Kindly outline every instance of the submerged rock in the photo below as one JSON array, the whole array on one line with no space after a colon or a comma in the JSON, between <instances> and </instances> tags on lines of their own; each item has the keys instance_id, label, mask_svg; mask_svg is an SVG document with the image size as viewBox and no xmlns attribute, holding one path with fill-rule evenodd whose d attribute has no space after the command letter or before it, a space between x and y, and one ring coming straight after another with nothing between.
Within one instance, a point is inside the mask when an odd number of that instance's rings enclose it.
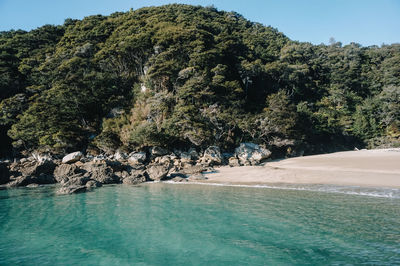
<instances>
[{"instance_id":1,"label":"submerged rock","mask_svg":"<svg viewBox=\"0 0 400 266\"><path fill-rule=\"evenodd\" d=\"M57 192L57 194L65 194L80 193L88 191L86 186L69 186L67 187L61 187Z\"/></svg>"},{"instance_id":2,"label":"submerged rock","mask_svg":"<svg viewBox=\"0 0 400 266\"><path fill-rule=\"evenodd\" d=\"M63 157L62 162L64 164L70 163L74 163L78 161L83 157L83 153L79 151L75 152L74 152L67 155Z\"/></svg>"}]
</instances>

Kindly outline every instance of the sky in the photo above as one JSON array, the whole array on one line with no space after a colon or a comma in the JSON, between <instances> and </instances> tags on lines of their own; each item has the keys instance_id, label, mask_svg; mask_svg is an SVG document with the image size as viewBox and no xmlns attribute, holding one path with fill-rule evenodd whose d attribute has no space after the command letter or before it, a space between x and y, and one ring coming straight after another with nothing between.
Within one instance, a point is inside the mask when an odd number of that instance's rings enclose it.
<instances>
[{"instance_id":1,"label":"sky","mask_svg":"<svg viewBox=\"0 0 400 266\"><path fill-rule=\"evenodd\" d=\"M274 27L293 40L308 42L315 44L328 43L331 37L345 44L355 42L364 46L400 43L400 0L239 0L188 0L184 1L150 0L0 0L0 31L15 29L30 30L46 24L62 25L66 18L81 19L86 16L98 14L107 15L119 11L127 11L131 8L136 9L146 6L156 6L173 3L181 3L206 6L212 5L220 10L234 11L255 22Z\"/></svg>"}]
</instances>

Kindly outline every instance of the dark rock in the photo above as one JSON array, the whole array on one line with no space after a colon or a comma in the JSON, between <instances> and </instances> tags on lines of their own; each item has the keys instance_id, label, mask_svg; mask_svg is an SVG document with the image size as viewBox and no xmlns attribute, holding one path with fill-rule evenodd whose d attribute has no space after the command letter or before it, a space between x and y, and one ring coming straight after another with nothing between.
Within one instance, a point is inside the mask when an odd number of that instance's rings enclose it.
<instances>
[{"instance_id":1,"label":"dark rock","mask_svg":"<svg viewBox=\"0 0 400 266\"><path fill-rule=\"evenodd\" d=\"M177 177L172 178L171 181L176 182L188 182L187 178L182 178L184 177L175 176Z\"/></svg>"},{"instance_id":2,"label":"dark rock","mask_svg":"<svg viewBox=\"0 0 400 266\"><path fill-rule=\"evenodd\" d=\"M87 189L100 187L103 185L99 182L94 180L89 180L85 185Z\"/></svg>"},{"instance_id":3,"label":"dark rock","mask_svg":"<svg viewBox=\"0 0 400 266\"><path fill-rule=\"evenodd\" d=\"M160 147L155 146L150 149L150 153L153 158L166 155L167 153L168 155L168 151Z\"/></svg>"},{"instance_id":4,"label":"dark rock","mask_svg":"<svg viewBox=\"0 0 400 266\"><path fill-rule=\"evenodd\" d=\"M82 172L83 171L74 164L61 164L55 168L54 175L55 180L60 183L63 182L65 182L69 180L71 176L73 176Z\"/></svg>"},{"instance_id":5,"label":"dark rock","mask_svg":"<svg viewBox=\"0 0 400 266\"><path fill-rule=\"evenodd\" d=\"M19 171L23 176L38 176L42 174L47 175L53 175L56 165L54 162L50 161L44 161L39 163L31 162L21 165Z\"/></svg>"},{"instance_id":6,"label":"dark rock","mask_svg":"<svg viewBox=\"0 0 400 266\"><path fill-rule=\"evenodd\" d=\"M187 175L183 174L185 173L175 172L177 173L172 173L170 174L170 178L173 179L177 177L180 178L187 178Z\"/></svg>"},{"instance_id":7,"label":"dark rock","mask_svg":"<svg viewBox=\"0 0 400 266\"><path fill-rule=\"evenodd\" d=\"M99 162L90 162L82 165L81 169L85 170L86 172L86 176L91 177L89 178L97 181L103 184L110 184L119 182L119 181L118 177L114 175L112 167L108 167L106 163Z\"/></svg>"},{"instance_id":8,"label":"dark rock","mask_svg":"<svg viewBox=\"0 0 400 266\"><path fill-rule=\"evenodd\" d=\"M7 166L8 165L4 163L0 163L0 185L3 184L5 184L9 182L10 180L10 174L9 170Z\"/></svg>"}]
</instances>

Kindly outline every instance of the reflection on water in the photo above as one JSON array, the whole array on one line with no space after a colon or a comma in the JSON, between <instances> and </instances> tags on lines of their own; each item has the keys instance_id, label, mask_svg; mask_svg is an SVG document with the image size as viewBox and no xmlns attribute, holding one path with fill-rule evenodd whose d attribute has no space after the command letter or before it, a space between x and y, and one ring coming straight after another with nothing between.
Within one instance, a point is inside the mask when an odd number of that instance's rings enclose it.
<instances>
[{"instance_id":1,"label":"reflection on water","mask_svg":"<svg viewBox=\"0 0 400 266\"><path fill-rule=\"evenodd\" d=\"M289 186L274 188L159 184L137 186L107 186L89 193L73 195L55 196L53 187L43 187L35 189L0 190L0 265L31 264L85 264L124 265L139 264L160 265L205 264L219 265L310 264L400 264L400 204L399 191L394 189L365 189L353 187L313 186Z\"/></svg>"}]
</instances>

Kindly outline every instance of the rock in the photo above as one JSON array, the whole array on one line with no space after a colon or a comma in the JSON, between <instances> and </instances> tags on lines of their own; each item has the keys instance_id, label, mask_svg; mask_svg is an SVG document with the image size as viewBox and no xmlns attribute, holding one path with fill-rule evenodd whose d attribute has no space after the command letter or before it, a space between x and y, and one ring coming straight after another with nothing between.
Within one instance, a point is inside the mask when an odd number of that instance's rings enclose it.
<instances>
[{"instance_id":1,"label":"rock","mask_svg":"<svg viewBox=\"0 0 400 266\"><path fill-rule=\"evenodd\" d=\"M208 163L215 164L221 164L223 159L219 147L215 146L209 146L205 151L203 157L203 161L207 161Z\"/></svg>"},{"instance_id":2,"label":"rock","mask_svg":"<svg viewBox=\"0 0 400 266\"><path fill-rule=\"evenodd\" d=\"M52 175L41 173L41 174L37 176L31 177L31 183L44 184L51 184L55 183L55 179L54 179L53 175Z\"/></svg>"},{"instance_id":3,"label":"rock","mask_svg":"<svg viewBox=\"0 0 400 266\"><path fill-rule=\"evenodd\" d=\"M54 177L57 182L59 182L59 183L68 181L70 177L80 173L83 172L74 164L62 164L58 166L57 166L54 171Z\"/></svg>"},{"instance_id":4,"label":"rock","mask_svg":"<svg viewBox=\"0 0 400 266\"><path fill-rule=\"evenodd\" d=\"M103 185L99 182L95 180L89 180L85 185L87 189L95 188L100 187Z\"/></svg>"},{"instance_id":5,"label":"rock","mask_svg":"<svg viewBox=\"0 0 400 266\"><path fill-rule=\"evenodd\" d=\"M72 163L79 161L83 156L83 153L79 151L75 152L74 152L67 155L63 157L62 162L63 164Z\"/></svg>"},{"instance_id":6,"label":"rock","mask_svg":"<svg viewBox=\"0 0 400 266\"><path fill-rule=\"evenodd\" d=\"M29 164L23 164L21 168L19 170L23 176L38 176L42 174L49 175L53 175L53 173L56 167L55 163L51 161L44 161L39 163L31 162L27 163Z\"/></svg>"},{"instance_id":7,"label":"rock","mask_svg":"<svg viewBox=\"0 0 400 266\"><path fill-rule=\"evenodd\" d=\"M169 170L167 166L163 165L151 165L150 167L149 165L146 171L148 175L150 180L157 181L159 181L165 179L167 175Z\"/></svg>"},{"instance_id":8,"label":"rock","mask_svg":"<svg viewBox=\"0 0 400 266\"><path fill-rule=\"evenodd\" d=\"M19 162L21 163L25 163L29 161L28 160L27 158L21 158Z\"/></svg>"},{"instance_id":9,"label":"rock","mask_svg":"<svg viewBox=\"0 0 400 266\"><path fill-rule=\"evenodd\" d=\"M164 156L158 157L155 158L155 163L160 164L170 165L172 161L170 156L168 155Z\"/></svg>"},{"instance_id":10,"label":"rock","mask_svg":"<svg viewBox=\"0 0 400 266\"><path fill-rule=\"evenodd\" d=\"M99 162L101 163L95 162L89 162L82 165L81 169L85 170L86 172L86 176L91 177L89 178L97 181L103 184L109 184L116 183L120 180L114 175L113 170L111 167L107 166L107 164L105 163Z\"/></svg>"},{"instance_id":11,"label":"rock","mask_svg":"<svg viewBox=\"0 0 400 266\"><path fill-rule=\"evenodd\" d=\"M3 184L5 184L9 182L10 180L10 174L9 170L7 166L8 165L4 163L0 163L0 185Z\"/></svg>"},{"instance_id":12,"label":"rock","mask_svg":"<svg viewBox=\"0 0 400 266\"><path fill-rule=\"evenodd\" d=\"M177 177L172 178L171 181L176 182L188 182L187 178L185 178L177 176Z\"/></svg>"},{"instance_id":13,"label":"rock","mask_svg":"<svg viewBox=\"0 0 400 266\"><path fill-rule=\"evenodd\" d=\"M190 153L186 152L181 152L179 156L180 158L180 162L183 163L191 163L192 161L192 157Z\"/></svg>"},{"instance_id":14,"label":"rock","mask_svg":"<svg viewBox=\"0 0 400 266\"><path fill-rule=\"evenodd\" d=\"M208 169L201 165L197 165L193 166L187 167L180 171L181 173L186 174L190 174L188 175L194 174L198 174L203 172L207 170Z\"/></svg>"},{"instance_id":15,"label":"rock","mask_svg":"<svg viewBox=\"0 0 400 266\"><path fill-rule=\"evenodd\" d=\"M73 176L70 176L68 180L64 181L61 182L62 186L66 187L73 186L82 186L86 185L87 182L91 180L88 174L83 175L85 174L80 173Z\"/></svg>"},{"instance_id":16,"label":"rock","mask_svg":"<svg viewBox=\"0 0 400 266\"><path fill-rule=\"evenodd\" d=\"M132 153L129 155L128 162L133 165L145 163L143 162L146 161L147 157L145 152L138 152L136 153Z\"/></svg>"},{"instance_id":17,"label":"rock","mask_svg":"<svg viewBox=\"0 0 400 266\"><path fill-rule=\"evenodd\" d=\"M39 187L39 184L33 183L26 186L28 188L34 188Z\"/></svg>"},{"instance_id":18,"label":"rock","mask_svg":"<svg viewBox=\"0 0 400 266\"><path fill-rule=\"evenodd\" d=\"M6 185L9 187L16 187L27 186L31 184L46 184L55 183L50 181L54 180L52 176L43 175L38 177L30 176L20 176L13 180Z\"/></svg>"},{"instance_id":19,"label":"rock","mask_svg":"<svg viewBox=\"0 0 400 266\"><path fill-rule=\"evenodd\" d=\"M197 160L199 158L199 154L198 153L194 148L190 148L188 152L188 153L191 157L192 160Z\"/></svg>"},{"instance_id":20,"label":"rock","mask_svg":"<svg viewBox=\"0 0 400 266\"><path fill-rule=\"evenodd\" d=\"M228 166L235 167L240 166L240 163L238 158L234 157L230 157L229 160L228 164L230 165Z\"/></svg>"},{"instance_id":21,"label":"rock","mask_svg":"<svg viewBox=\"0 0 400 266\"><path fill-rule=\"evenodd\" d=\"M146 177L144 176L136 177L130 176L128 177L123 179L122 182L123 184L132 185L136 185L142 183L146 181Z\"/></svg>"},{"instance_id":22,"label":"rock","mask_svg":"<svg viewBox=\"0 0 400 266\"><path fill-rule=\"evenodd\" d=\"M28 176L19 176L7 184L7 187L16 187L30 185L28 184L33 183L32 181L31 183L31 178Z\"/></svg>"},{"instance_id":23,"label":"rock","mask_svg":"<svg viewBox=\"0 0 400 266\"><path fill-rule=\"evenodd\" d=\"M263 148L256 144L252 143L241 143L240 146L235 149L235 153L239 160L241 165L254 165L258 164L263 160L268 158L271 154L271 152L267 149Z\"/></svg>"},{"instance_id":24,"label":"rock","mask_svg":"<svg viewBox=\"0 0 400 266\"><path fill-rule=\"evenodd\" d=\"M113 155L115 156L113 156L115 160L119 161L126 160L128 157L128 155L122 152L118 151Z\"/></svg>"},{"instance_id":25,"label":"rock","mask_svg":"<svg viewBox=\"0 0 400 266\"><path fill-rule=\"evenodd\" d=\"M121 163L122 162L117 161L113 161L107 160L109 161L104 161L104 162L107 166L111 167L114 172L118 172L126 170L126 169L128 166Z\"/></svg>"},{"instance_id":26,"label":"rock","mask_svg":"<svg viewBox=\"0 0 400 266\"><path fill-rule=\"evenodd\" d=\"M146 178L145 173L143 170L130 169L129 174L128 172L124 172L126 173L123 178L122 181L123 184L136 185L141 183L146 182Z\"/></svg>"},{"instance_id":27,"label":"rock","mask_svg":"<svg viewBox=\"0 0 400 266\"><path fill-rule=\"evenodd\" d=\"M197 180L205 180L207 179L203 174L199 173L198 174L194 174L189 176L188 178L190 181Z\"/></svg>"},{"instance_id":28,"label":"rock","mask_svg":"<svg viewBox=\"0 0 400 266\"><path fill-rule=\"evenodd\" d=\"M153 158L156 157L163 156L169 153L168 152L168 151L160 147L155 146L150 149L150 153Z\"/></svg>"},{"instance_id":29,"label":"rock","mask_svg":"<svg viewBox=\"0 0 400 266\"><path fill-rule=\"evenodd\" d=\"M80 193L85 192L87 190L86 186L69 186L67 187L61 187L57 192L57 194L65 194Z\"/></svg>"},{"instance_id":30,"label":"rock","mask_svg":"<svg viewBox=\"0 0 400 266\"><path fill-rule=\"evenodd\" d=\"M187 176L186 175L182 173L176 172L177 173L173 173L169 174L170 178L173 179L177 177L181 178L185 178L186 180Z\"/></svg>"}]
</instances>

